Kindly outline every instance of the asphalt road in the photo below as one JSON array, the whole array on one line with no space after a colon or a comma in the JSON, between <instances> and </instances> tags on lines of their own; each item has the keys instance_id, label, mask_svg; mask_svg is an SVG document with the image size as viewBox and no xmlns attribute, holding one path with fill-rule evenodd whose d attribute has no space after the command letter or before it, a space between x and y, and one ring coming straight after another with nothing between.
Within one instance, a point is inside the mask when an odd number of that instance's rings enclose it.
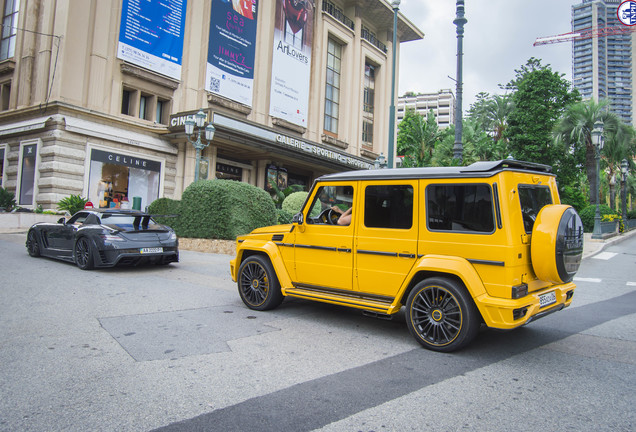
<instances>
[{"instance_id":1,"label":"asphalt road","mask_svg":"<svg viewBox=\"0 0 636 432\"><path fill-rule=\"evenodd\" d=\"M0 239L0 431L406 431L636 431L636 236L611 246L592 258L585 259L579 273L573 306L513 332L482 331L473 345L455 354L439 354L422 349L408 333L402 314L389 322L363 316L358 310L287 299L279 309L257 313L244 307L229 276L229 256L182 251L180 263L166 267L121 268L86 272L66 263L28 256L24 247L25 234L1 234Z\"/></svg>"}]
</instances>

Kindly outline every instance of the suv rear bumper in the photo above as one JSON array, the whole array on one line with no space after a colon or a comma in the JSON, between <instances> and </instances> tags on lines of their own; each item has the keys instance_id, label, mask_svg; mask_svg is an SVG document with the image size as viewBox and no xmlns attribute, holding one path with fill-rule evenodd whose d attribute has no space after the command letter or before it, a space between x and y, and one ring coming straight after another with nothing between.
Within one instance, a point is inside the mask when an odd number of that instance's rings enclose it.
<instances>
[{"instance_id":1,"label":"suv rear bumper","mask_svg":"<svg viewBox=\"0 0 636 432\"><path fill-rule=\"evenodd\" d=\"M475 303L480 311L485 322L488 327L500 329L512 329L526 324L549 314L560 310L570 305L573 297L573 292L577 286L571 282L566 284L556 285L537 291L531 293L519 299L504 299L491 297L486 294L475 299ZM541 307L540 302L540 296L554 291L557 302Z\"/></svg>"}]
</instances>

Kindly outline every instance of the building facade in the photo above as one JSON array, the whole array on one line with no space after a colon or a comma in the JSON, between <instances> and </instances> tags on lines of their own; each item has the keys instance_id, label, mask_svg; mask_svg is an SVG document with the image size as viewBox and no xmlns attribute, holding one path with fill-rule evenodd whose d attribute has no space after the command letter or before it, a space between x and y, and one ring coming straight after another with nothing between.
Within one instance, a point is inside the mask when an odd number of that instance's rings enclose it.
<instances>
[{"instance_id":1,"label":"building facade","mask_svg":"<svg viewBox=\"0 0 636 432\"><path fill-rule=\"evenodd\" d=\"M59 200L72 194L86 197L97 207L118 207L127 201L145 207L158 197L180 198L184 189L194 180L196 153L191 137L185 135L185 122L201 110L216 132L201 153L198 176L203 179L221 178L242 181L267 189L275 182L280 188L293 183L309 186L315 177L328 173L370 167L381 152L387 153L391 76L391 50L393 10L386 0L161 0L0 0L3 13L3 29L0 47L0 176L2 186L13 192L20 207L54 209ZM399 13L397 37L400 42L422 39L423 33Z\"/></svg>"},{"instance_id":2,"label":"building facade","mask_svg":"<svg viewBox=\"0 0 636 432\"><path fill-rule=\"evenodd\" d=\"M403 119L407 110L413 110L426 118L429 112L433 110L438 127L442 129L446 128L454 123L455 105L455 97L449 88L435 93L420 94L412 96L403 96L398 98L397 107L397 119L398 123Z\"/></svg>"},{"instance_id":3,"label":"building facade","mask_svg":"<svg viewBox=\"0 0 636 432\"><path fill-rule=\"evenodd\" d=\"M633 33L625 33L585 39L573 39L573 84L579 91L584 99L592 99L597 100L606 99L610 100L610 109L621 118L624 123L633 125L635 112L634 107L635 82L632 76L633 42ZM617 9L622 0L583 0L583 2L572 6L572 32L593 28L602 28L610 26L621 26L617 16Z\"/></svg>"}]
</instances>

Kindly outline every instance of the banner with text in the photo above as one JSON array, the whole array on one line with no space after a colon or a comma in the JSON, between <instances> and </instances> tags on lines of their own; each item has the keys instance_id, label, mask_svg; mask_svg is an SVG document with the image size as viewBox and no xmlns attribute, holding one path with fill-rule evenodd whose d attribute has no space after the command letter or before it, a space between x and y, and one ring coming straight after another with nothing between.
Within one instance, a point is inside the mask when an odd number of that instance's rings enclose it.
<instances>
[{"instance_id":1,"label":"banner with text","mask_svg":"<svg viewBox=\"0 0 636 432\"><path fill-rule=\"evenodd\" d=\"M123 0L117 57L131 63L177 80L181 78L183 47L183 38L187 0Z\"/></svg>"},{"instance_id":2,"label":"banner with text","mask_svg":"<svg viewBox=\"0 0 636 432\"><path fill-rule=\"evenodd\" d=\"M252 105L255 53L255 44L257 25L257 0L213 0L211 12L205 90L248 106Z\"/></svg>"},{"instance_id":3,"label":"banner with text","mask_svg":"<svg viewBox=\"0 0 636 432\"><path fill-rule=\"evenodd\" d=\"M311 50L313 38L314 16L313 0L276 0L276 9L273 52L270 103L270 115L300 126L307 127L307 123L311 62Z\"/></svg>"}]
</instances>

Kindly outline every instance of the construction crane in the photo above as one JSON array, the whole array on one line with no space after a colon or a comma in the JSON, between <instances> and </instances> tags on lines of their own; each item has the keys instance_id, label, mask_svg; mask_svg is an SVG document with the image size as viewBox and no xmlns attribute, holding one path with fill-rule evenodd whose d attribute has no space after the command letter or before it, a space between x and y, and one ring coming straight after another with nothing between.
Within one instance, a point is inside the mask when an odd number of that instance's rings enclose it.
<instances>
[{"instance_id":1,"label":"construction crane","mask_svg":"<svg viewBox=\"0 0 636 432\"><path fill-rule=\"evenodd\" d=\"M631 26L622 25L618 26L598 27L585 28L578 31L566 33L554 36L542 37L537 38L533 44L535 46L580 40L581 40L620 34L629 34L636 31L636 26Z\"/></svg>"}]
</instances>

